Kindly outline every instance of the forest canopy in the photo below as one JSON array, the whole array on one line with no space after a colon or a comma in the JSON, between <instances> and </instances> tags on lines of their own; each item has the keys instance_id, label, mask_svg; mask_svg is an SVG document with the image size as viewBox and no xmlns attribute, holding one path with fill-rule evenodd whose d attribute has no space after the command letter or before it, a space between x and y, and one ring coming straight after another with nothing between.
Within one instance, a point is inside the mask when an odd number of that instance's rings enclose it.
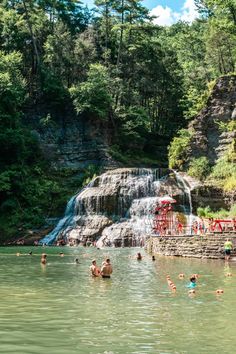
<instances>
[{"instance_id":1,"label":"forest canopy","mask_svg":"<svg viewBox=\"0 0 236 354\"><path fill-rule=\"evenodd\" d=\"M9 222L13 228L23 220L35 218L39 225L46 210L49 217L53 212L49 206L59 188L57 181L46 173L45 162L35 137L27 126L25 115L28 109L43 103L49 105L57 112L70 105L74 107L78 120L81 116L96 120L102 120L113 127L112 145L118 154L156 151L155 146L157 140L164 136L168 143L179 130L185 128L188 122L203 106L208 95L209 84L219 76L229 74L235 71L236 54L236 0L195 0L200 16L193 23L179 22L167 27L155 26L149 13L140 0L95 0L93 9L87 8L81 1L71 0L38 0L0 0L0 135L0 208L2 217L1 228L5 234L5 223L10 234Z\"/></svg>"}]
</instances>

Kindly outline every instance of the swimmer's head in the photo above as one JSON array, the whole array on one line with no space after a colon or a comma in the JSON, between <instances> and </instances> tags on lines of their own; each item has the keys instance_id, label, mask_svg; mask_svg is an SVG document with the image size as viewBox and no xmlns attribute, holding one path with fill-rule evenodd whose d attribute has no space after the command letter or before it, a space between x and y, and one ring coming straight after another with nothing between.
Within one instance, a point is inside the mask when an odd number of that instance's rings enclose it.
<instances>
[{"instance_id":1,"label":"swimmer's head","mask_svg":"<svg viewBox=\"0 0 236 354\"><path fill-rule=\"evenodd\" d=\"M232 273L226 273L227 278L228 277L231 277L232 275Z\"/></svg>"},{"instance_id":2,"label":"swimmer's head","mask_svg":"<svg viewBox=\"0 0 236 354\"><path fill-rule=\"evenodd\" d=\"M92 262L92 264L96 264L96 259L93 259Z\"/></svg>"},{"instance_id":3,"label":"swimmer's head","mask_svg":"<svg viewBox=\"0 0 236 354\"><path fill-rule=\"evenodd\" d=\"M186 276L182 273L180 273L178 277L181 279L182 279Z\"/></svg>"},{"instance_id":4,"label":"swimmer's head","mask_svg":"<svg viewBox=\"0 0 236 354\"><path fill-rule=\"evenodd\" d=\"M110 263L110 259L108 257L106 260L107 263Z\"/></svg>"},{"instance_id":5,"label":"swimmer's head","mask_svg":"<svg viewBox=\"0 0 236 354\"><path fill-rule=\"evenodd\" d=\"M152 259L152 261L155 261L155 256L153 254Z\"/></svg>"},{"instance_id":6,"label":"swimmer's head","mask_svg":"<svg viewBox=\"0 0 236 354\"><path fill-rule=\"evenodd\" d=\"M46 258L47 256L44 252L41 256L42 258Z\"/></svg>"},{"instance_id":7,"label":"swimmer's head","mask_svg":"<svg viewBox=\"0 0 236 354\"><path fill-rule=\"evenodd\" d=\"M224 290L222 289L217 289L216 292L216 294L223 294L224 292Z\"/></svg>"},{"instance_id":8,"label":"swimmer's head","mask_svg":"<svg viewBox=\"0 0 236 354\"><path fill-rule=\"evenodd\" d=\"M190 278L190 282L191 282L195 283L196 281L196 277L195 276L191 276Z\"/></svg>"},{"instance_id":9,"label":"swimmer's head","mask_svg":"<svg viewBox=\"0 0 236 354\"><path fill-rule=\"evenodd\" d=\"M191 295L195 294L195 290L194 289L190 289L192 290L189 290L188 294L189 292L189 295Z\"/></svg>"}]
</instances>

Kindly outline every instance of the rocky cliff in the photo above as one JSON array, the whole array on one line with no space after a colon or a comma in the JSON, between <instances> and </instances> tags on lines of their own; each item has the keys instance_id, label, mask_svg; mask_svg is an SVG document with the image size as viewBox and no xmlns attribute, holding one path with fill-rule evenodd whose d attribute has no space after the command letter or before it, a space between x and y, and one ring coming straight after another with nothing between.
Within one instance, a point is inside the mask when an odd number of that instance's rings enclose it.
<instances>
[{"instance_id":1,"label":"rocky cliff","mask_svg":"<svg viewBox=\"0 0 236 354\"><path fill-rule=\"evenodd\" d=\"M236 116L236 76L232 75L219 78L214 86L205 106L197 116L190 123L188 128L192 135L188 148L186 161L184 166L188 168L190 162L205 156L211 169L218 163L220 159L230 151L232 157L236 150L236 131L232 129ZM195 211L199 206L203 207L210 206L212 210L218 210L222 208L227 209L231 207L236 201L236 192L234 188L230 191L226 191L222 188L224 184L223 180L212 179L210 175L202 184L193 189L192 193L193 201L193 207ZM228 129L229 123L231 124L231 129Z\"/></svg>"},{"instance_id":2,"label":"rocky cliff","mask_svg":"<svg viewBox=\"0 0 236 354\"><path fill-rule=\"evenodd\" d=\"M77 170L92 164L106 168L116 168L121 165L109 155L109 146L111 142L111 137L113 133L113 129L110 123L82 116L78 117L68 102L67 107L60 111L54 109L47 105L40 105L26 109L25 120L25 124L31 127L33 134L37 137L44 155L50 162L52 166L58 169L70 169Z\"/></svg>"},{"instance_id":3,"label":"rocky cliff","mask_svg":"<svg viewBox=\"0 0 236 354\"><path fill-rule=\"evenodd\" d=\"M230 76L221 77L216 83L208 100L206 105L190 124L189 127L193 132L193 136L191 140L188 158L192 157L197 158L202 156L206 156L211 164L213 164L228 150L230 145L236 140L236 131L223 131L220 128L221 125L236 119L236 76Z\"/></svg>"}]
</instances>

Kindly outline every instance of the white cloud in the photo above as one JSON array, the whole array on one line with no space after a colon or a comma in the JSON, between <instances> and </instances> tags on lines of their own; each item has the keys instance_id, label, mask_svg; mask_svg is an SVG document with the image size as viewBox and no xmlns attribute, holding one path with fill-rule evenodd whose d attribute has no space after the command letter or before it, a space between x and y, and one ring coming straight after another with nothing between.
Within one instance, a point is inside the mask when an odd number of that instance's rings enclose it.
<instances>
[{"instance_id":1,"label":"white cloud","mask_svg":"<svg viewBox=\"0 0 236 354\"><path fill-rule=\"evenodd\" d=\"M170 7L166 6L164 7L160 5L151 10L150 15L155 17L157 17L153 20L154 24L157 24L161 26L169 26L176 22L180 20L184 21L191 22L196 18L198 17L198 13L195 5L194 0L185 0L185 2L183 6L180 11L181 12L176 12L171 9Z\"/></svg>"},{"instance_id":2,"label":"white cloud","mask_svg":"<svg viewBox=\"0 0 236 354\"><path fill-rule=\"evenodd\" d=\"M194 0L186 0L183 6L181 13L180 19L184 21L191 22L196 18L197 18L199 14L198 13L197 9L195 5Z\"/></svg>"},{"instance_id":3,"label":"white cloud","mask_svg":"<svg viewBox=\"0 0 236 354\"><path fill-rule=\"evenodd\" d=\"M167 7L164 7L160 5L158 5L158 6L151 10L150 15L157 17L152 21L156 24L163 26L167 25L168 26L172 25L173 23L177 21L176 16L178 16L178 13L176 13L170 8L166 6Z\"/></svg>"}]
</instances>

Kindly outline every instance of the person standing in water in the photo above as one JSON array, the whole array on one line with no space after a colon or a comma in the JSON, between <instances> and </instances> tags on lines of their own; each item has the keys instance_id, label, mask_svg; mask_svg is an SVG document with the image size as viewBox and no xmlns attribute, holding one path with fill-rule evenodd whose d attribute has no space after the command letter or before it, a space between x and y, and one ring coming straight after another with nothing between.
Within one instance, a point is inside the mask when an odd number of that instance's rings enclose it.
<instances>
[{"instance_id":1,"label":"person standing in water","mask_svg":"<svg viewBox=\"0 0 236 354\"><path fill-rule=\"evenodd\" d=\"M226 242L224 244L225 260L228 261L230 258L231 252L233 248L233 246L232 242L228 239L226 239Z\"/></svg>"},{"instance_id":2,"label":"person standing in water","mask_svg":"<svg viewBox=\"0 0 236 354\"><path fill-rule=\"evenodd\" d=\"M41 264L46 265L47 261L46 258L47 256L44 252L41 256Z\"/></svg>"},{"instance_id":3,"label":"person standing in water","mask_svg":"<svg viewBox=\"0 0 236 354\"><path fill-rule=\"evenodd\" d=\"M101 270L101 271L102 278L110 278L110 274L111 275L113 271L112 266L110 262L110 260L108 257L103 264Z\"/></svg>"},{"instance_id":4,"label":"person standing in water","mask_svg":"<svg viewBox=\"0 0 236 354\"><path fill-rule=\"evenodd\" d=\"M92 260L92 265L90 267L91 275L94 277L99 277L101 274L99 267L96 265L96 260L94 260L96 259Z\"/></svg>"}]
</instances>

